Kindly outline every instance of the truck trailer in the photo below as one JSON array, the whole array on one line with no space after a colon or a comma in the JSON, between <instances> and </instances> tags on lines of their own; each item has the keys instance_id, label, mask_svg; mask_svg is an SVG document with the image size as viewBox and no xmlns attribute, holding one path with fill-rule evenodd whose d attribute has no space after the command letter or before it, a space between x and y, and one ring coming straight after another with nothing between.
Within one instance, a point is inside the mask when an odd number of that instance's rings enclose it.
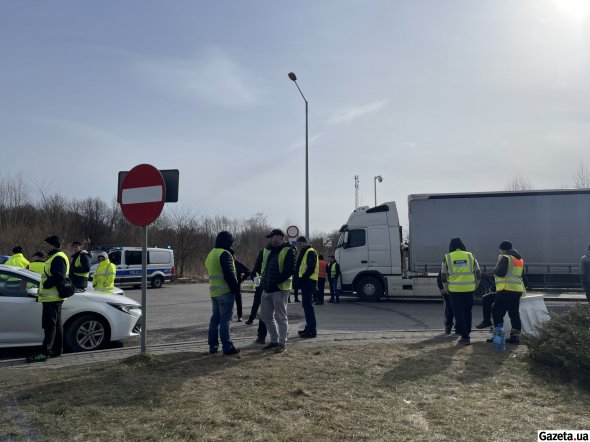
<instances>
[{"instance_id":1,"label":"truck trailer","mask_svg":"<svg viewBox=\"0 0 590 442\"><path fill-rule=\"evenodd\" d=\"M363 300L377 300L383 297L430 297L439 296L436 279L451 238L459 236L478 261L484 276L475 295L476 299L494 290L493 270L498 258L498 246L502 240L510 240L525 260L525 271L530 289L553 288L580 289L579 261L590 243L590 189L565 189L557 190L517 191L441 194L415 194L408 197L409 240L405 242L395 202L388 202L372 208L362 207L355 210L341 229L335 255L341 267L341 289L343 293L355 293Z\"/></svg>"}]
</instances>

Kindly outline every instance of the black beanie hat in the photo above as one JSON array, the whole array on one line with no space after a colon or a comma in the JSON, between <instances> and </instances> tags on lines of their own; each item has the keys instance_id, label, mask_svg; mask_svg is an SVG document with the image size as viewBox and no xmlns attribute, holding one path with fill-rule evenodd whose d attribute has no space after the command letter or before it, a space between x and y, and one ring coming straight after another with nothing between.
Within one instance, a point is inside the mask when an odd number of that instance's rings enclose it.
<instances>
[{"instance_id":1,"label":"black beanie hat","mask_svg":"<svg viewBox=\"0 0 590 442\"><path fill-rule=\"evenodd\" d=\"M466 248L464 244L461 239L457 237L458 238L452 238L449 245L449 252L451 253L459 249L459 250L466 251Z\"/></svg>"},{"instance_id":2,"label":"black beanie hat","mask_svg":"<svg viewBox=\"0 0 590 442\"><path fill-rule=\"evenodd\" d=\"M61 242L60 238L56 235L52 235L44 239L44 243L45 242L52 245L57 248L60 248L61 246Z\"/></svg>"},{"instance_id":3,"label":"black beanie hat","mask_svg":"<svg viewBox=\"0 0 590 442\"><path fill-rule=\"evenodd\" d=\"M512 249L512 243L509 241L505 240L500 243L499 248L500 250L507 251Z\"/></svg>"},{"instance_id":4,"label":"black beanie hat","mask_svg":"<svg viewBox=\"0 0 590 442\"><path fill-rule=\"evenodd\" d=\"M17 254L17 253L21 253L23 252L23 248L20 246L16 246L12 249L12 253Z\"/></svg>"}]
</instances>

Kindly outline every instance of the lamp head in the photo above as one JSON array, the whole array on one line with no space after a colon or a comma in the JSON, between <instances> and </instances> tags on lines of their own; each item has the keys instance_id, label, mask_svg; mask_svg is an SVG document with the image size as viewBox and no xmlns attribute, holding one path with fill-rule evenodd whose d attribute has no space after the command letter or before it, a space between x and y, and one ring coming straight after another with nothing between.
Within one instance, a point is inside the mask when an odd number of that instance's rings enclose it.
<instances>
[{"instance_id":1,"label":"lamp head","mask_svg":"<svg viewBox=\"0 0 590 442\"><path fill-rule=\"evenodd\" d=\"M294 74L296 73L290 72L288 75L288 76L292 81L296 81L297 79L296 75Z\"/></svg>"},{"instance_id":2,"label":"lamp head","mask_svg":"<svg viewBox=\"0 0 590 442\"><path fill-rule=\"evenodd\" d=\"M378 175L380 176L376 176L375 179L379 180L377 181L381 183L383 180L382 176Z\"/></svg>"}]
</instances>

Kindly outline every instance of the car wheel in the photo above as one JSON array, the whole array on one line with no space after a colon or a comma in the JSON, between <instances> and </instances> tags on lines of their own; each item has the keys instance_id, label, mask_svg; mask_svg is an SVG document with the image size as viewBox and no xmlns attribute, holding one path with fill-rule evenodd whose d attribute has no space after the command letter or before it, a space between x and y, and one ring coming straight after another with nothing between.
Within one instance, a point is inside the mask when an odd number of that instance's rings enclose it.
<instances>
[{"instance_id":1,"label":"car wheel","mask_svg":"<svg viewBox=\"0 0 590 442\"><path fill-rule=\"evenodd\" d=\"M152 287L157 289L162 287L164 281L162 277L160 276L156 276L151 279L151 285Z\"/></svg>"},{"instance_id":2,"label":"car wheel","mask_svg":"<svg viewBox=\"0 0 590 442\"><path fill-rule=\"evenodd\" d=\"M376 277L370 276L366 276L361 279L357 284L357 294L362 301L378 301L384 294L383 284Z\"/></svg>"},{"instance_id":3,"label":"car wheel","mask_svg":"<svg viewBox=\"0 0 590 442\"><path fill-rule=\"evenodd\" d=\"M66 347L73 352L79 352L96 350L105 346L109 341L109 330L104 319L94 315L88 314L76 318L72 323L68 325L66 330L64 330L64 339Z\"/></svg>"}]
</instances>

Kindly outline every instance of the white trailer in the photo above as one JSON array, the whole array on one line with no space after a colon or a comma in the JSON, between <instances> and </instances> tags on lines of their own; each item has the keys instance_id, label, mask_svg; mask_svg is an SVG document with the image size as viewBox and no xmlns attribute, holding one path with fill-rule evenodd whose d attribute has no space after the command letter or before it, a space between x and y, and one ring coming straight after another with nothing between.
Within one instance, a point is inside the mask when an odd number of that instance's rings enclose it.
<instances>
[{"instance_id":1,"label":"white trailer","mask_svg":"<svg viewBox=\"0 0 590 442\"><path fill-rule=\"evenodd\" d=\"M485 276L477 292L476 298L493 289L493 268L496 264L499 242L509 239L525 260L525 271L531 288L545 287L579 288L579 258L585 252L590 241L590 190L543 190L534 191L414 195L408 197L409 217L409 244L402 244L403 235L395 203L389 202L373 208L360 208L354 211L341 229L341 234L335 255L341 267L341 286L344 293L357 293L363 300L377 300L384 296L401 297L426 297L439 296L435 279L451 238L460 237L478 260Z\"/></svg>"}]
</instances>

